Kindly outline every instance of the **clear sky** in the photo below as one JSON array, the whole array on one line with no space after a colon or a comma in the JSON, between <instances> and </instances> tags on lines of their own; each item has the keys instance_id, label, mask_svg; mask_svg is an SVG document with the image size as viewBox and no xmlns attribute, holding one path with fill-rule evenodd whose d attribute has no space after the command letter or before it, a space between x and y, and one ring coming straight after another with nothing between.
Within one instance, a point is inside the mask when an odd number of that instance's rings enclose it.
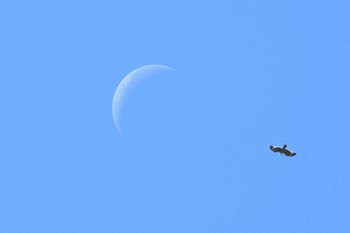
<instances>
[{"instance_id":1,"label":"clear sky","mask_svg":"<svg viewBox=\"0 0 350 233\"><path fill-rule=\"evenodd\" d=\"M350 232L350 157L348 148L350 136L350 3L346 0L241 1L0 1L0 105L0 233L241 233L307 233ZM176 70L142 80L130 93L123 110L123 136L117 131L112 118L112 99L118 84L128 73L141 66L151 64L167 65ZM287 157L271 152L268 146L285 144L298 154L294 157Z\"/></svg>"}]
</instances>

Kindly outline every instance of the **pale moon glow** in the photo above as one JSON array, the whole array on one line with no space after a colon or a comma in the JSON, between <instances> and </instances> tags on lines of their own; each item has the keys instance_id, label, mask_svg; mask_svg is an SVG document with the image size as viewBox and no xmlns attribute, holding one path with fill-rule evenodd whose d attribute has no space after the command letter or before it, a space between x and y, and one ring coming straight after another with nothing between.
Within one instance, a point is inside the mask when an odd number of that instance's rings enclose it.
<instances>
[{"instance_id":1,"label":"pale moon glow","mask_svg":"<svg viewBox=\"0 0 350 233\"><path fill-rule=\"evenodd\" d=\"M117 87L117 88L114 95L112 103L112 111L113 119L117 129L121 134L121 127L120 118L123 106L127 98L127 93L131 90L133 85L139 82L145 78L149 77L156 73L167 70L173 70L172 68L164 65L160 65L157 64L153 65L146 65L138 68L129 73L128 75L123 78Z\"/></svg>"}]
</instances>

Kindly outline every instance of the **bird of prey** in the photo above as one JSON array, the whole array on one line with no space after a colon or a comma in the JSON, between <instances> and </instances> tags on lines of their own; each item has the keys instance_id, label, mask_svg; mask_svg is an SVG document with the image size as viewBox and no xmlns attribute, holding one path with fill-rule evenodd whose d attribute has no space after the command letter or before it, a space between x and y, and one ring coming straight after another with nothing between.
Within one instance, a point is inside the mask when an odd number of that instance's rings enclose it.
<instances>
[{"instance_id":1,"label":"bird of prey","mask_svg":"<svg viewBox=\"0 0 350 233\"><path fill-rule=\"evenodd\" d=\"M284 145L283 148L278 146L272 146L271 144L270 149L274 152L279 152L281 154L285 154L287 156L292 156L296 155L296 153L288 150L287 148L286 150L287 145Z\"/></svg>"}]
</instances>

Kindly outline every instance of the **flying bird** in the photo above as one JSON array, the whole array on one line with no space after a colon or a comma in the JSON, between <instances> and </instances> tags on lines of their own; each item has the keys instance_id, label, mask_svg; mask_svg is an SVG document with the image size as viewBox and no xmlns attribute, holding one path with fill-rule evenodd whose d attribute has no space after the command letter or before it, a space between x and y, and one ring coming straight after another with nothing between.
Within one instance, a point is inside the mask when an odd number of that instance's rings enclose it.
<instances>
[{"instance_id":1,"label":"flying bird","mask_svg":"<svg viewBox=\"0 0 350 233\"><path fill-rule=\"evenodd\" d=\"M287 156L292 156L296 155L296 153L291 151L287 149L286 150L287 145L284 145L283 148L278 146L272 146L271 144L270 149L274 152L279 152L281 154L285 154Z\"/></svg>"}]
</instances>

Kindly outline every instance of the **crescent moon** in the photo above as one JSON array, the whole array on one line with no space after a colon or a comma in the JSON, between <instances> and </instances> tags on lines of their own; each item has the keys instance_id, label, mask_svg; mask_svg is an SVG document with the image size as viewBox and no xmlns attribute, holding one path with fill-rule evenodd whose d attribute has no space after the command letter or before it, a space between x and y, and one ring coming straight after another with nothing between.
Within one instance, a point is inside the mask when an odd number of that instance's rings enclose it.
<instances>
[{"instance_id":1,"label":"crescent moon","mask_svg":"<svg viewBox=\"0 0 350 233\"><path fill-rule=\"evenodd\" d=\"M163 71L170 70L174 70L174 69L168 66L156 64L152 65L148 65L142 66L134 70L124 77L119 84L115 92L112 103L112 113L114 122L116 127L120 134L122 132L121 130L120 119L120 115L126 96L128 92L132 87L133 85L150 76L153 74Z\"/></svg>"}]
</instances>

